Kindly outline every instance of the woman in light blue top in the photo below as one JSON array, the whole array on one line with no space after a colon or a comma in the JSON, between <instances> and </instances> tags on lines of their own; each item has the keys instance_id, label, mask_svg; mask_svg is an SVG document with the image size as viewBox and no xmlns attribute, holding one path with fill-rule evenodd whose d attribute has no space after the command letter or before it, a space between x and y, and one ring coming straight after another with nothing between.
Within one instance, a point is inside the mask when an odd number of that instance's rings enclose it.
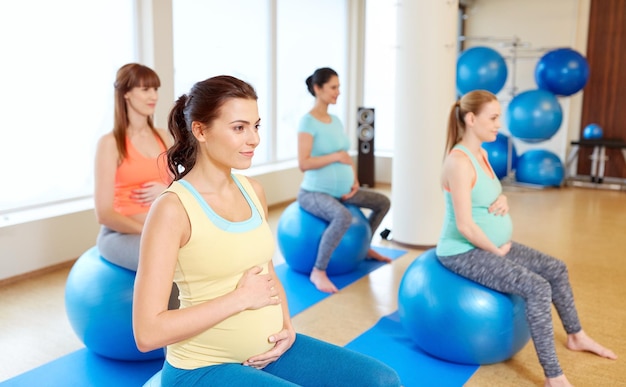
<instances>
[{"instance_id":1,"label":"woman in light blue top","mask_svg":"<svg viewBox=\"0 0 626 387\"><path fill-rule=\"evenodd\" d=\"M616 359L616 355L590 338L582 329L575 306L567 268L562 261L511 240L512 228L507 199L482 147L483 142L495 141L500 125L500 106L495 96L488 91L479 90L468 93L452 106L448 126L447 155L444 162L442 180L446 206L444 225L437 247L437 255L440 262L451 271L495 290L520 296L526 301L526 316L535 348L546 378L544 386L571 386L561 368L555 351L551 304L555 306L567 335L566 348L576 351L588 351L609 359Z\"/></svg>"},{"instance_id":2,"label":"woman in light blue top","mask_svg":"<svg viewBox=\"0 0 626 387\"><path fill-rule=\"evenodd\" d=\"M325 273L332 254L350 226L352 215L344 204L352 204L372 210L368 218L372 233L376 231L390 207L390 201L385 195L369 190L360 188L352 159L348 153L350 142L338 117L328 113L328 105L336 103L339 92L339 79L337 73L329 68L319 68L306 81L308 90L315 98L315 106L301 119L298 129L298 155L299 167L305 174L298 197L298 202L303 209L330 223L322 235L315 264L310 275L310 280L322 292L333 293L339 291ZM390 259L381 255L371 248L368 252L368 258L389 262Z\"/></svg>"}]
</instances>

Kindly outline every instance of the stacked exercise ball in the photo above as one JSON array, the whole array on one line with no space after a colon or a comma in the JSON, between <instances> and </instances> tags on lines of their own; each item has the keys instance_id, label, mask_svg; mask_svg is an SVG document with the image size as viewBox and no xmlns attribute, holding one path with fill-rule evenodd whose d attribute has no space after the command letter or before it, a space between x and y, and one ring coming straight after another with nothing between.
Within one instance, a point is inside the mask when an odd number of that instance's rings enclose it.
<instances>
[{"instance_id":1,"label":"stacked exercise ball","mask_svg":"<svg viewBox=\"0 0 626 387\"><path fill-rule=\"evenodd\" d=\"M589 79L589 66L584 56L570 48L559 48L547 52L538 61L535 68L535 80L538 88L525 91L513 96L505 111L506 126L512 139L518 139L526 143L534 144L549 140L558 132L563 120L563 112L558 97L569 96L583 89ZM509 152L508 143L511 139L502 134L492 143L483 144L495 173L501 179L514 169L517 182L548 186L560 186L564 175L562 163L557 155L547 150L538 150L525 153L518 158L514 148ZM477 46L463 51L457 61L457 92L462 95L473 90L482 89L497 94L505 84L507 77L507 69L505 60L496 50L487 47ZM583 137L588 140L603 138L602 128L595 124L590 124L583 130Z\"/></svg>"},{"instance_id":2,"label":"stacked exercise ball","mask_svg":"<svg viewBox=\"0 0 626 387\"><path fill-rule=\"evenodd\" d=\"M496 140L492 142L484 142L482 145L483 149L487 152L488 159L496 175L500 179L506 177L509 171L509 158L511 164L510 167L511 171L515 170L518 161L518 157L516 149L510 137L502 133L498 133ZM511 151L511 155L509 156L509 147Z\"/></svg>"},{"instance_id":3,"label":"stacked exercise ball","mask_svg":"<svg viewBox=\"0 0 626 387\"><path fill-rule=\"evenodd\" d=\"M603 136L603 130L601 126L595 123L591 123L584 128L583 133L583 138L588 140L601 139Z\"/></svg>"},{"instance_id":4,"label":"stacked exercise ball","mask_svg":"<svg viewBox=\"0 0 626 387\"><path fill-rule=\"evenodd\" d=\"M515 96L511 101L507 107L507 111L506 120L509 131L514 137L529 143L535 143L545 141L551 138L558 130L562 122L563 115L561 107L555 95L548 91L537 89L523 92Z\"/></svg>"},{"instance_id":5,"label":"stacked exercise ball","mask_svg":"<svg viewBox=\"0 0 626 387\"><path fill-rule=\"evenodd\" d=\"M461 53L457 61L456 76L456 82L457 92L462 95L470 91L479 89L486 90L496 94L502 89L506 81L508 72L504 58L495 50L488 47L477 46L468 49Z\"/></svg>"},{"instance_id":6,"label":"stacked exercise ball","mask_svg":"<svg viewBox=\"0 0 626 387\"><path fill-rule=\"evenodd\" d=\"M557 155L547 150L536 149L527 151L520 156L517 165L515 176L517 181L524 183L543 186L559 186L562 184L565 170L563 164Z\"/></svg>"},{"instance_id":7,"label":"stacked exercise ball","mask_svg":"<svg viewBox=\"0 0 626 387\"><path fill-rule=\"evenodd\" d=\"M160 349L144 353L137 350L132 327L132 306L135 272L110 263L101 257L97 248L93 247L80 256L69 273L65 289L65 303L68 319L75 333L88 349L99 355L118 360L134 361L159 359L164 357L164 351Z\"/></svg>"},{"instance_id":8,"label":"stacked exercise ball","mask_svg":"<svg viewBox=\"0 0 626 387\"><path fill-rule=\"evenodd\" d=\"M277 228L277 241L281 252L288 266L293 270L308 275L313 268L317 256L318 248L323 232L328 228L328 222L313 215L301 208L297 202L292 202L284 211L280 217ZM354 271L365 258L369 249L371 236L371 229L368 221L358 206L349 204L345 205L352 215L351 223L331 257L327 270L328 275L337 275L344 274Z\"/></svg>"},{"instance_id":9,"label":"stacked exercise ball","mask_svg":"<svg viewBox=\"0 0 626 387\"><path fill-rule=\"evenodd\" d=\"M539 88L561 96L569 96L581 90L587 82L589 75L589 67L585 57L573 49L567 48L560 48L548 52L540 58L535 69L535 80Z\"/></svg>"},{"instance_id":10,"label":"stacked exercise ball","mask_svg":"<svg viewBox=\"0 0 626 387\"><path fill-rule=\"evenodd\" d=\"M398 302L400 321L407 334L420 349L433 356L447 361L464 364L480 365L500 362L510 358L526 345L530 337L525 315L525 301L517 296L500 293L451 272L439 262L434 249L430 249L414 260L407 269L400 283Z\"/></svg>"}]
</instances>

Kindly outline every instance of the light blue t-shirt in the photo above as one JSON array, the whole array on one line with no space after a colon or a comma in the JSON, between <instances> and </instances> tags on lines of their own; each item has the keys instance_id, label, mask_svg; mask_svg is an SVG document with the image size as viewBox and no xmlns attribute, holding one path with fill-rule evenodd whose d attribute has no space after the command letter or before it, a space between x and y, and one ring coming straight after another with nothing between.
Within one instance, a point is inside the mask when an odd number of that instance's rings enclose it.
<instances>
[{"instance_id":1,"label":"light blue t-shirt","mask_svg":"<svg viewBox=\"0 0 626 387\"><path fill-rule=\"evenodd\" d=\"M512 239L512 222L508 213L504 215L496 215L488 212L488 208L498 197L503 190L500 182L493 171L491 177L485 172L471 152L465 146L457 145L453 148L463 151L470 159L476 172L476 180L471 192L472 212L473 219L495 246L500 246ZM463 253L475 248L458 230L452 200L452 196L449 191L444 191L445 205L445 215L443 227L436 250L437 256L449 256Z\"/></svg>"},{"instance_id":2,"label":"light blue t-shirt","mask_svg":"<svg viewBox=\"0 0 626 387\"><path fill-rule=\"evenodd\" d=\"M343 126L338 117L331 115L331 123L324 123L316 119L309 112L300 120L298 131L313 135L313 143L311 151L311 157L321 156L339 151L348 151L350 146L350 141L344 131ZM301 184L302 189L313 192L320 192L328 194L339 199L343 195L349 193L354 182L354 172L351 165L336 162L318 169L305 171L303 180Z\"/></svg>"}]
</instances>

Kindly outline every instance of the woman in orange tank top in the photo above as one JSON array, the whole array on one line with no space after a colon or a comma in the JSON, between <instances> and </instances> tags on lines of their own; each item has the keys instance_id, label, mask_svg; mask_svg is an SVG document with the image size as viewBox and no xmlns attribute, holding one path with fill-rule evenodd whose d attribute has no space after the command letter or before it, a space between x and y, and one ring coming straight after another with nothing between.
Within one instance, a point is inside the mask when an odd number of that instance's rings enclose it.
<instances>
[{"instance_id":1,"label":"woman in orange tank top","mask_svg":"<svg viewBox=\"0 0 626 387\"><path fill-rule=\"evenodd\" d=\"M95 163L95 186L94 195L96 218L102 226L97 242L101 256L112 263L134 271L137 271L140 237L149 207L154 200L172 181L166 165L165 152L172 144L172 139L166 130L154 128L153 116L158 98L159 78L155 71L141 64L130 63L123 66L118 70L115 83L114 108L114 126L112 131L102 136L98 142Z\"/></svg>"}]
</instances>

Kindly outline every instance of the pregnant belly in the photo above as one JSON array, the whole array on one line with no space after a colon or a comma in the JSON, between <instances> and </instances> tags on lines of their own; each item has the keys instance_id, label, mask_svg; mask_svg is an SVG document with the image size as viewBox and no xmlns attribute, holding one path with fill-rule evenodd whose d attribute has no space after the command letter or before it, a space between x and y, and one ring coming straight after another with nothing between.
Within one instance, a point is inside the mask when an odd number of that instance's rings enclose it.
<instances>
[{"instance_id":1,"label":"pregnant belly","mask_svg":"<svg viewBox=\"0 0 626 387\"><path fill-rule=\"evenodd\" d=\"M477 222L479 226L491 241L493 243L497 246L501 246L511 240L512 236L512 222L510 216L507 214L503 216L490 214L487 213L480 218Z\"/></svg>"}]
</instances>

